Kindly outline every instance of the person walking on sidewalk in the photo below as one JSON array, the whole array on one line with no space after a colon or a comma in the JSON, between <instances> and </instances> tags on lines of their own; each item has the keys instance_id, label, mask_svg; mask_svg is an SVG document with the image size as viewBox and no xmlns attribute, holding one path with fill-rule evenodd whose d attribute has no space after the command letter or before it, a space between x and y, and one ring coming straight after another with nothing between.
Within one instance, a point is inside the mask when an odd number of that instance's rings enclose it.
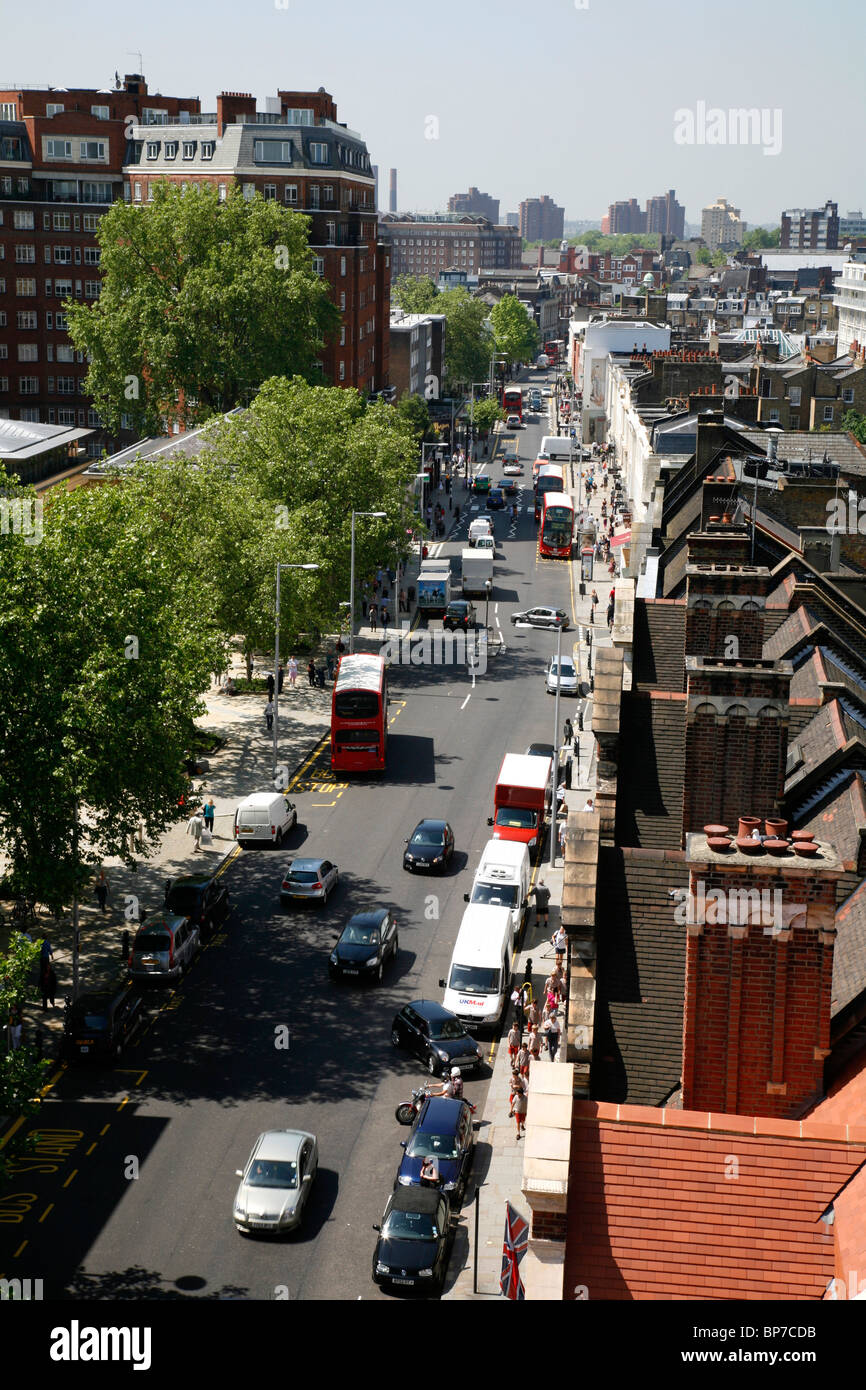
<instances>
[{"instance_id":1,"label":"person walking on sidewalk","mask_svg":"<svg viewBox=\"0 0 866 1390\"><path fill-rule=\"evenodd\" d=\"M375 603L370 605L368 617L369 617L370 626L373 632L377 632L377 611Z\"/></svg>"},{"instance_id":2,"label":"person walking on sidewalk","mask_svg":"<svg viewBox=\"0 0 866 1390\"><path fill-rule=\"evenodd\" d=\"M612 630L614 615L614 604L612 600L607 607L607 625L610 633Z\"/></svg>"},{"instance_id":3,"label":"person walking on sidewalk","mask_svg":"<svg viewBox=\"0 0 866 1390\"><path fill-rule=\"evenodd\" d=\"M515 1093L513 1100L511 1113L516 1121L517 1139L521 1139L521 1130L525 1133L525 1127L527 1108L527 1096L522 1090Z\"/></svg>"},{"instance_id":4,"label":"person walking on sidewalk","mask_svg":"<svg viewBox=\"0 0 866 1390\"><path fill-rule=\"evenodd\" d=\"M274 703L272 698L268 700L264 710L266 721L266 727L267 731L271 731L273 727L274 713Z\"/></svg>"},{"instance_id":5,"label":"person walking on sidewalk","mask_svg":"<svg viewBox=\"0 0 866 1390\"><path fill-rule=\"evenodd\" d=\"M106 907L109 890L109 884L104 870L100 870L95 886L95 894L101 910L104 914Z\"/></svg>"},{"instance_id":6,"label":"person walking on sidewalk","mask_svg":"<svg viewBox=\"0 0 866 1390\"><path fill-rule=\"evenodd\" d=\"M591 594L590 624L594 624L594 613L599 602L599 600L596 589L593 588Z\"/></svg>"},{"instance_id":7,"label":"person walking on sidewalk","mask_svg":"<svg viewBox=\"0 0 866 1390\"><path fill-rule=\"evenodd\" d=\"M211 796L203 808L202 814L205 828L213 837L214 830L215 804Z\"/></svg>"},{"instance_id":8,"label":"person walking on sidewalk","mask_svg":"<svg viewBox=\"0 0 866 1390\"><path fill-rule=\"evenodd\" d=\"M530 1056L528 1048L525 1043L522 1042L515 1059L518 1070L521 1076L528 1077L529 1072Z\"/></svg>"},{"instance_id":9,"label":"person walking on sidewalk","mask_svg":"<svg viewBox=\"0 0 866 1390\"><path fill-rule=\"evenodd\" d=\"M40 972L40 989L42 996L42 1003L43 1011L47 1011L50 1002L51 1008L55 1007L55 1000L57 984L56 973L50 959L41 961Z\"/></svg>"},{"instance_id":10,"label":"person walking on sidewalk","mask_svg":"<svg viewBox=\"0 0 866 1390\"><path fill-rule=\"evenodd\" d=\"M312 655L307 666L308 684L311 688L316 686L316 674L314 657L313 659Z\"/></svg>"},{"instance_id":11,"label":"person walking on sidewalk","mask_svg":"<svg viewBox=\"0 0 866 1390\"><path fill-rule=\"evenodd\" d=\"M398 606L399 614L408 613L408 608L405 589L401 588L399 592Z\"/></svg>"},{"instance_id":12,"label":"person walking on sidewalk","mask_svg":"<svg viewBox=\"0 0 866 1390\"><path fill-rule=\"evenodd\" d=\"M194 837L194 851L201 851L201 840L203 828L203 819L198 811L194 811L188 822L187 833Z\"/></svg>"},{"instance_id":13,"label":"person walking on sidewalk","mask_svg":"<svg viewBox=\"0 0 866 1390\"><path fill-rule=\"evenodd\" d=\"M529 1003L526 1009L526 1023L529 1030L530 1036L537 1031L540 1025L541 1019L537 1001L533 998Z\"/></svg>"},{"instance_id":14,"label":"person walking on sidewalk","mask_svg":"<svg viewBox=\"0 0 866 1390\"><path fill-rule=\"evenodd\" d=\"M563 743L567 750L574 742L574 731L570 718L566 718L563 733Z\"/></svg>"},{"instance_id":15,"label":"person walking on sidewalk","mask_svg":"<svg viewBox=\"0 0 866 1390\"><path fill-rule=\"evenodd\" d=\"M275 682L273 673L269 672L266 680L268 699L269 701L273 701L275 688Z\"/></svg>"},{"instance_id":16,"label":"person walking on sidewalk","mask_svg":"<svg viewBox=\"0 0 866 1390\"><path fill-rule=\"evenodd\" d=\"M549 924L549 911L550 891L542 878L532 890L530 896L534 896L537 924L545 926Z\"/></svg>"},{"instance_id":17,"label":"person walking on sidewalk","mask_svg":"<svg viewBox=\"0 0 866 1390\"><path fill-rule=\"evenodd\" d=\"M289 659L288 670L289 681L291 689L295 687L298 673L298 664L294 655Z\"/></svg>"},{"instance_id":18,"label":"person walking on sidewalk","mask_svg":"<svg viewBox=\"0 0 866 1390\"><path fill-rule=\"evenodd\" d=\"M509 1057L513 1065L522 1044L522 1028L516 1020L512 1025L507 1037Z\"/></svg>"},{"instance_id":19,"label":"person walking on sidewalk","mask_svg":"<svg viewBox=\"0 0 866 1390\"><path fill-rule=\"evenodd\" d=\"M542 1030L546 1035L549 1059L551 1062L555 1061L560 1041L561 1030L558 1015L554 1012L552 1012L542 1026Z\"/></svg>"},{"instance_id":20,"label":"person walking on sidewalk","mask_svg":"<svg viewBox=\"0 0 866 1390\"><path fill-rule=\"evenodd\" d=\"M567 936L561 924L551 938L551 942L554 948L556 955L555 963L562 970L564 956L567 945Z\"/></svg>"},{"instance_id":21,"label":"person walking on sidewalk","mask_svg":"<svg viewBox=\"0 0 866 1390\"><path fill-rule=\"evenodd\" d=\"M537 1028L530 1033L528 1048L531 1062L538 1062L540 1059L542 1045L541 1034Z\"/></svg>"}]
</instances>

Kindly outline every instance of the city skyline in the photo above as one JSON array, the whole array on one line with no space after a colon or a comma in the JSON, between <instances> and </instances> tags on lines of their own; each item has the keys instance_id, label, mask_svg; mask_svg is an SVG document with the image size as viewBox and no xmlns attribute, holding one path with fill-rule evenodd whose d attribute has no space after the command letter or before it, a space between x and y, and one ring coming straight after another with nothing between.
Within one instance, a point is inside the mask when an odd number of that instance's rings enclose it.
<instances>
[{"instance_id":1,"label":"city skyline","mask_svg":"<svg viewBox=\"0 0 866 1390\"><path fill-rule=\"evenodd\" d=\"M783 207L838 202L840 215L863 206L862 184L841 132L857 130L864 112L854 44L833 48L832 103L807 105L792 96L791 73L802 60L803 36L816 12L802 0L771 0L758 11L743 0L732 0L726 13L726 38L716 66L711 49L695 64L694 52L720 41L714 28L691 10L688 27L673 23L685 13L680 0L665 0L651 13L633 0L587 0L586 7L551 3L547 16L531 16L513 0L494 6L478 0L472 14L485 24L485 72L509 71L518 47L527 83L543 80L546 96L536 124L525 119L525 103L472 102L480 72L475 48L449 47L447 83L441 60L419 67L418 56L430 38L427 14L380 0L362 14L341 0L326 14L281 0L248 12L228 51L222 41L236 12L221 0L208 7L209 26L203 30L198 6L182 12L157 0L133 30L105 0L95 0L89 32L73 31L60 49L45 50L45 19L61 11L53 1L37 12L18 9L7 17L7 70L0 75L3 84L110 87L115 74L142 68L152 90L196 94L210 110L219 91L250 91L262 105L266 94L283 87L314 90L323 85L336 99L340 120L361 133L379 170L399 169L398 211L441 211L455 191L474 185L499 198L503 217L523 200L547 194L565 210L567 220L601 219L611 201L634 194L642 202L664 188L675 188L691 224L722 189L750 226L778 221ZM436 15L437 32L462 32L467 8L444 0ZM854 0L830 0L829 12L840 26L859 17ZM739 21L754 63L727 57ZM609 81L615 55L616 83ZM346 41L334 46L334 30Z\"/></svg>"}]
</instances>

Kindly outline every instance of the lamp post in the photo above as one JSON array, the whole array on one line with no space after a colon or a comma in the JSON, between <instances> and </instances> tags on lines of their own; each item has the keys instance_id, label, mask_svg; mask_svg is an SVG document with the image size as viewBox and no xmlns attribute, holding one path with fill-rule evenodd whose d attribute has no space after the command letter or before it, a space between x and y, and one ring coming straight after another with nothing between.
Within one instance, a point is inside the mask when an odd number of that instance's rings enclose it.
<instances>
[{"instance_id":1,"label":"lamp post","mask_svg":"<svg viewBox=\"0 0 866 1390\"><path fill-rule=\"evenodd\" d=\"M490 596L493 588L492 580L489 578L485 580L486 607L485 608L485 635L488 629L489 608Z\"/></svg>"},{"instance_id":2,"label":"lamp post","mask_svg":"<svg viewBox=\"0 0 866 1390\"><path fill-rule=\"evenodd\" d=\"M422 472L415 475L416 481L420 482L420 515L422 528L425 520L425 486L427 477L426 473ZM422 562L423 554L423 535L419 529L419 570Z\"/></svg>"},{"instance_id":3,"label":"lamp post","mask_svg":"<svg viewBox=\"0 0 866 1390\"><path fill-rule=\"evenodd\" d=\"M387 514L381 511L373 512L363 512L353 510L351 516L351 541L350 564L350 590L349 613L350 618L349 651L351 655L354 651L354 610L355 588L355 520L357 516L376 518L385 518Z\"/></svg>"},{"instance_id":4,"label":"lamp post","mask_svg":"<svg viewBox=\"0 0 866 1390\"><path fill-rule=\"evenodd\" d=\"M554 727L553 745L554 749L553 770L552 801L551 811L552 815L550 856L550 869L555 868L558 835L557 814L558 810L557 801L559 754L559 723L561 672L561 654L562 622L557 623L557 678L555 698Z\"/></svg>"},{"instance_id":5,"label":"lamp post","mask_svg":"<svg viewBox=\"0 0 866 1390\"><path fill-rule=\"evenodd\" d=\"M310 571L317 571L320 567L315 563L290 563L278 562L276 568L276 599L275 632L274 687L273 749L272 754L272 778L276 780L278 737L279 687L279 641L280 619L280 573L282 569L290 569Z\"/></svg>"}]
</instances>

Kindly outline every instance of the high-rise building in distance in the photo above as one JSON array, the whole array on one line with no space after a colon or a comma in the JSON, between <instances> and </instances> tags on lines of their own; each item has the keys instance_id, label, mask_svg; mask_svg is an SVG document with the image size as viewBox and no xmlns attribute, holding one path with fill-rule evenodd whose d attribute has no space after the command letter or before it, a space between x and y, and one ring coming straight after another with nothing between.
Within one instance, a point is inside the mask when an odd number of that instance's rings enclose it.
<instances>
[{"instance_id":1,"label":"high-rise building in distance","mask_svg":"<svg viewBox=\"0 0 866 1390\"><path fill-rule=\"evenodd\" d=\"M794 249L799 250L814 249L829 250L838 248L839 234L838 204L827 200L823 209L801 208L784 210L781 217L780 249Z\"/></svg>"},{"instance_id":2,"label":"high-rise building in distance","mask_svg":"<svg viewBox=\"0 0 866 1390\"><path fill-rule=\"evenodd\" d=\"M499 200L488 194L480 192L475 186L470 186L467 192L455 194L450 197L448 203L448 212L484 217L495 225L499 223Z\"/></svg>"},{"instance_id":3,"label":"high-rise building in distance","mask_svg":"<svg viewBox=\"0 0 866 1390\"><path fill-rule=\"evenodd\" d=\"M519 224L521 236L528 241L557 239L563 237L564 217L564 209L556 205L548 195L544 195L539 198L533 198L525 200L519 204Z\"/></svg>"},{"instance_id":4,"label":"high-rise building in distance","mask_svg":"<svg viewBox=\"0 0 866 1390\"><path fill-rule=\"evenodd\" d=\"M730 205L724 197L720 197L702 209L701 228L701 236L709 249L716 249L722 246L742 246L746 224L742 221L740 209Z\"/></svg>"}]
</instances>

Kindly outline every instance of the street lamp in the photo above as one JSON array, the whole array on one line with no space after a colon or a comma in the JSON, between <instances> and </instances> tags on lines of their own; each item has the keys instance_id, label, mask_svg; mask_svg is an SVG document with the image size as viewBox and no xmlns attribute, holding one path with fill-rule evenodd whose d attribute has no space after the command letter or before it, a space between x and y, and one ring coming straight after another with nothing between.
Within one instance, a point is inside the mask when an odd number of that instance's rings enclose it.
<instances>
[{"instance_id":1,"label":"street lamp","mask_svg":"<svg viewBox=\"0 0 866 1390\"><path fill-rule=\"evenodd\" d=\"M555 697L554 730L553 744L554 748L552 797L552 817L550 859L550 868L555 869L558 834L557 815L558 810L557 801L559 753L559 719L561 676L561 644L563 625L561 621L557 623L557 679Z\"/></svg>"},{"instance_id":2,"label":"street lamp","mask_svg":"<svg viewBox=\"0 0 866 1390\"><path fill-rule=\"evenodd\" d=\"M422 472L415 475L416 481L420 482L420 509L421 525L423 526L425 518L425 489L427 478L426 472ZM419 570L423 555L423 534L419 529Z\"/></svg>"},{"instance_id":3,"label":"street lamp","mask_svg":"<svg viewBox=\"0 0 866 1390\"><path fill-rule=\"evenodd\" d=\"M485 608L485 635L488 629L489 608L490 596L493 588L492 580L489 578L485 580L486 607Z\"/></svg>"},{"instance_id":4,"label":"street lamp","mask_svg":"<svg viewBox=\"0 0 866 1390\"><path fill-rule=\"evenodd\" d=\"M349 613L350 618L349 651L351 655L354 651L354 610L355 588L355 522L356 516L375 518L385 518L387 514L381 511L371 512L363 512L353 510L351 514L351 540L350 563L350 590Z\"/></svg>"},{"instance_id":5,"label":"street lamp","mask_svg":"<svg viewBox=\"0 0 866 1390\"><path fill-rule=\"evenodd\" d=\"M274 685L273 751L272 760L272 778L276 779L278 734L279 694L279 639L280 617L280 573L282 569L292 569L310 571L316 571L321 567L315 563L290 563L278 562L276 568L276 599L275 632Z\"/></svg>"}]
</instances>

